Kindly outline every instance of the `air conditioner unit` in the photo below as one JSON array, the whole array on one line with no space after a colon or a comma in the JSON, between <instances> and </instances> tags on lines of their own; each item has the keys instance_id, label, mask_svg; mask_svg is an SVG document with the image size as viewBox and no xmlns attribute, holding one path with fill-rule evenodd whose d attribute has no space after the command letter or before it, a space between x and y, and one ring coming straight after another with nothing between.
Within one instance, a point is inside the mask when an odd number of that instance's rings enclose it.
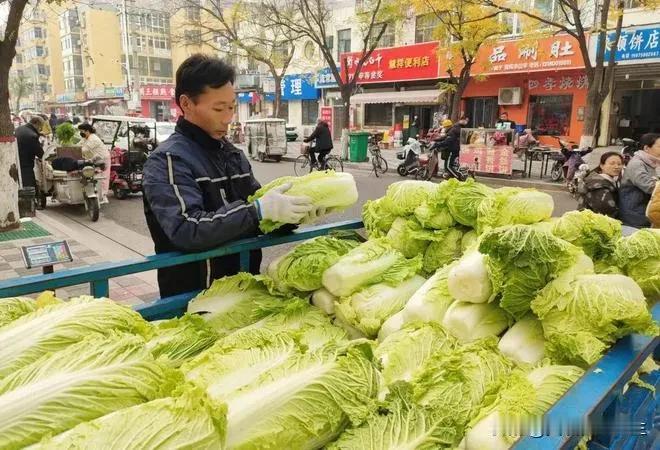
<instances>
[{"instance_id":1,"label":"air conditioner unit","mask_svg":"<svg viewBox=\"0 0 660 450\"><path fill-rule=\"evenodd\" d=\"M522 101L522 92L520 87L509 87L505 88L500 88L498 95L498 105L520 105Z\"/></svg>"}]
</instances>

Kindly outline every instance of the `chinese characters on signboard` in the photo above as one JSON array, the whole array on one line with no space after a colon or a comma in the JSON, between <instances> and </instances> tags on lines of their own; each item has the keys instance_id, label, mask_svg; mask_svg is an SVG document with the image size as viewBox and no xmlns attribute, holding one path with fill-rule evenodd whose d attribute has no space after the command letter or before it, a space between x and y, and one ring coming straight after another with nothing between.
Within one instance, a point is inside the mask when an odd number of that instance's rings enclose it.
<instances>
[{"instance_id":1,"label":"chinese characters on signboard","mask_svg":"<svg viewBox=\"0 0 660 450\"><path fill-rule=\"evenodd\" d=\"M618 42L615 42L615 33L608 33L605 55L605 61L608 61L612 50L616 47L615 62L623 62L633 60L641 60L656 59L660 58L660 27L657 26L653 27L622 30Z\"/></svg>"},{"instance_id":2,"label":"chinese characters on signboard","mask_svg":"<svg viewBox=\"0 0 660 450\"><path fill-rule=\"evenodd\" d=\"M435 79L440 77L440 66L437 54L438 46L436 41L402 47L396 47L376 49L364 62L357 76L359 84L412 80ZM345 74L346 67L349 77L355 76L361 57L361 53L347 53L340 56L342 78Z\"/></svg>"},{"instance_id":3,"label":"chinese characters on signboard","mask_svg":"<svg viewBox=\"0 0 660 450\"><path fill-rule=\"evenodd\" d=\"M317 71L316 78L315 86L317 89L326 88L330 88L337 87L338 85L335 79L334 75L329 67L327 67Z\"/></svg>"},{"instance_id":4,"label":"chinese characters on signboard","mask_svg":"<svg viewBox=\"0 0 660 450\"><path fill-rule=\"evenodd\" d=\"M578 43L570 36L555 36L550 38L546 38L533 41L525 40L500 42L493 46L484 46L480 51L474 68L473 73L486 74L509 72L538 71L561 68L580 68L584 67L578 47Z\"/></svg>"},{"instance_id":5,"label":"chinese characters on signboard","mask_svg":"<svg viewBox=\"0 0 660 450\"><path fill-rule=\"evenodd\" d=\"M513 146L499 145L490 147L480 144L468 144L466 145L461 145L461 150L459 156L459 164L474 168L476 172L481 173L512 175Z\"/></svg>"},{"instance_id":6,"label":"chinese characters on signboard","mask_svg":"<svg viewBox=\"0 0 660 450\"><path fill-rule=\"evenodd\" d=\"M140 88L140 97L147 100L170 100L174 99L175 93L175 89L173 85L146 85L141 87Z\"/></svg>"},{"instance_id":7,"label":"chinese characters on signboard","mask_svg":"<svg viewBox=\"0 0 660 450\"><path fill-rule=\"evenodd\" d=\"M321 106L320 109L319 114L319 118L328 123L330 131L331 130L333 129L333 108L329 106Z\"/></svg>"},{"instance_id":8,"label":"chinese characters on signboard","mask_svg":"<svg viewBox=\"0 0 660 450\"><path fill-rule=\"evenodd\" d=\"M313 81L313 77L311 73L305 74L297 74L287 75L283 77L280 85L281 93L281 98L284 100L313 100L318 98L318 91L315 86Z\"/></svg>"},{"instance_id":9,"label":"chinese characters on signboard","mask_svg":"<svg viewBox=\"0 0 660 450\"><path fill-rule=\"evenodd\" d=\"M578 90L586 90L588 87L588 82L587 77L584 73L579 75L555 75L538 78L529 79L528 84L528 88L530 92L547 91L553 91L557 90L561 91Z\"/></svg>"}]
</instances>

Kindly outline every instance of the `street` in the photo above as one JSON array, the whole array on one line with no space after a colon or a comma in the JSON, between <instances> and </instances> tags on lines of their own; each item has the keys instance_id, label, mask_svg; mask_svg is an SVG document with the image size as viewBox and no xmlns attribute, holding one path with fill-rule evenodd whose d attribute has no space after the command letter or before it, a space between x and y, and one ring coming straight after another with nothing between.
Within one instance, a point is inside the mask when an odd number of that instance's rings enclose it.
<instances>
[{"instance_id":1,"label":"street","mask_svg":"<svg viewBox=\"0 0 660 450\"><path fill-rule=\"evenodd\" d=\"M114 241L120 245L141 254L149 254L151 247L151 240L144 216L142 197L139 193L124 200L119 200L109 197L109 204L103 205L101 211L101 221L96 224L90 222L83 207L52 206L47 209L47 214L56 217L64 216L69 219L90 230L98 233ZM327 216L320 222L327 223L360 217L362 205L369 199L375 199L383 196L387 188L392 183L404 179L394 173L387 173L384 177L376 178L373 173L366 170L356 169L347 169L354 176L358 187L359 195L359 203L342 213ZM252 161L255 177L263 184L281 176L294 175L293 163L285 161L278 163ZM553 196L555 203L555 215L560 215L567 211L575 209L577 203L566 191L546 191ZM120 232L124 228L145 237L138 249L134 244L135 240L124 240L125 233ZM268 262L287 249L287 245L265 250L264 261ZM502 187L506 180L482 178L478 180L494 187Z\"/></svg>"}]
</instances>

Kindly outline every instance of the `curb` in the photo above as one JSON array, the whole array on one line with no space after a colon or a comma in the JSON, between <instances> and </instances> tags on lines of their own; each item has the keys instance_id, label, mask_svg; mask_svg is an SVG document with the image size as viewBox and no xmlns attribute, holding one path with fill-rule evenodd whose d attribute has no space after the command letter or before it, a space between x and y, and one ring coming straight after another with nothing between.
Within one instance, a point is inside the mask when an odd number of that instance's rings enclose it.
<instances>
[{"instance_id":1,"label":"curb","mask_svg":"<svg viewBox=\"0 0 660 450\"><path fill-rule=\"evenodd\" d=\"M489 184L493 184L505 186L527 188L531 188L548 191L567 192L564 184L551 182L537 181L525 178L515 178L481 175L477 175L477 180ZM356 169L366 171L372 171L372 167L366 163L362 163L342 161L345 168ZM388 161L388 173L397 174L396 167L391 167L390 161ZM281 161L295 162L296 157L284 156ZM407 178L401 177L402 180Z\"/></svg>"}]
</instances>

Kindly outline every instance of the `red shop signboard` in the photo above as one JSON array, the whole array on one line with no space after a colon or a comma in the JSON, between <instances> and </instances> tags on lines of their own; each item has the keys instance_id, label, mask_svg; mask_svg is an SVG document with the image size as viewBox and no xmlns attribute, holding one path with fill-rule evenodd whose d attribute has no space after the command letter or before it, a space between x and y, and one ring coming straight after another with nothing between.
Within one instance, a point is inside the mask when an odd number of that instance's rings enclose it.
<instances>
[{"instance_id":1,"label":"red shop signboard","mask_svg":"<svg viewBox=\"0 0 660 450\"><path fill-rule=\"evenodd\" d=\"M440 77L440 69L438 57L438 42L428 42L406 46L375 49L365 62L358 76L358 84L407 81L413 80L436 79ZM361 52L345 53L340 55L341 76L345 81L345 66L348 70L348 74L351 78L355 76L356 68L361 56Z\"/></svg>"},{"instance_id":2,"label":"red shop signboard","mask_svg":"<svg viewBox=\"0 0 660 450\"><path fill-rule=\"evenodd\" d=\"M175 90L174 85L170 84L166 84L164 85L145 85L140 87L140 98L147 100L174 100Z\"/></svg>"},{"instance_id":3,"label":"red shop signboard","mask_svg":"<svg viewBox=\"0 0 660 450\"><path fill-rule=\"evenodd\" d=\"M320 109L320 115L319 117L329 125L329 129L333 131L333 108L328 106L321 106Z\"/></svg>"}]
</instances>

